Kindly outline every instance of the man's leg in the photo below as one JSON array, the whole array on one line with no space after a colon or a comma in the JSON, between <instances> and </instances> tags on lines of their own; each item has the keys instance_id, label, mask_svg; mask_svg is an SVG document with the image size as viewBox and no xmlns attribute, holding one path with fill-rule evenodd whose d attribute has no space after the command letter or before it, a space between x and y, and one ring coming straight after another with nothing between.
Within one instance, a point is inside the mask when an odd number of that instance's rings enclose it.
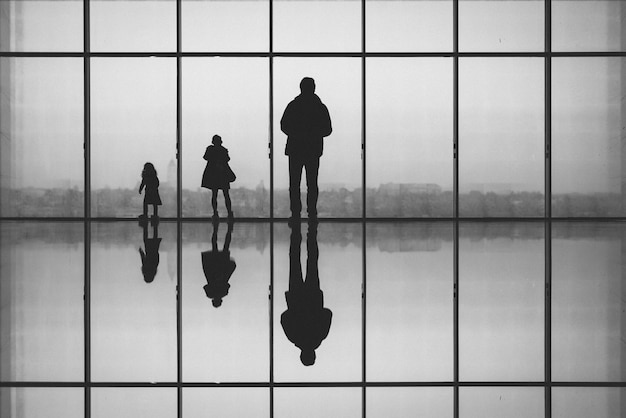
<instances>
[{"instance_id":1,"label":"man's leg","mask_svg":"<svg viewBox=\"0 0 626 418\"><path fill-rule=\"evenodd\" d=\"M319 192L318 182L319 164L319 157L317 158L312 158L307 161L305 166L306 168L307 196L307 207L308 215L310 219L317 219L317 203Z\"/></svg>"},{"instance_id":2,"label":"man's leg","mask_svg":"<svg viewBox=\"0 0 626 418\"><path fill-rule=\"evenodd\" d=\"M289 186L290 204L291 216L294 218L300 218L301 207L300 186L302 171L304 163L302 159L293 157L289 157Z\"/></svg>"}]
</instances>

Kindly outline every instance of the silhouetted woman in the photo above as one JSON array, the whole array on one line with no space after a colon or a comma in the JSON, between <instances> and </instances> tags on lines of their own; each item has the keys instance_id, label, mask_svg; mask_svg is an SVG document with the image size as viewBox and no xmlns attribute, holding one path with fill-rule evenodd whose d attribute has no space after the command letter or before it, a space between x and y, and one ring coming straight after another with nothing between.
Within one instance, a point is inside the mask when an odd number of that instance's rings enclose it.
<instances>
[{"instance_id":1,"label":"silhouetted woman","mask_svg":"<svg viewBox=\"0 0 626 418\"><path fill-rule=\"evenodd\" d=\"M139 188L139 194L141 194L145 186L145 191L143 205L143 213L139 218L147 218L148 207L149 203L153 205L153 218L158 220L158 206L162 204L158 189L159 185L159 181L156 170L152 163L146 162L142 171L142 181Z\"/></svg>"},{"instance_id":2,"label":"silhouetted woman","mask_svg":"<svg viewBox=\"0 0 626 418\"><path fill-rule=\"evenodd\" d=\"M145 251L141 247L139 249L142 265L141 270L146 283L151 283L155 278L160 260L159 251L161 240L158 236L158 227L156 223L153 227L153 237L148 239L148 229L147 222L140 222L143 230L143 239Z\"/></svg>"},{"instance_id":3,"label":"silhouetted woman","mask_svg":"<svg viewBox=\"0 0 626 418\"><path fill-rule=\"evenodd\" d=\"M217 207L217 199L218 191L222 190L224 195L225 203L228 213L228 217L232 219L234 215L232 209L231 201L229 193L230 184L237 178L228 163L230 159L227 149L222 146L222 138L218 135L212 136L212 145L208 146L203 157L208 162L203 174L201 186L212 190L212 199L213 219L219 218Z\"/></svg>"},{"instance_id":4,"label":"silhouetted woman","mask_svg":"<svg viewBox=\"0 0 626 418\"><path fill-rule=\"evenodd\" d=\"M212 250L201 253L202 267L207 283L204 288L207 297L211 299L214 307L221 306L223 298L227 295L230 287L229 281L236 268L236 263L230 256L229 248L231 240L233 226L233 222L228 222L228 227L222 252L218 250L217 238L219 223L215 221L213 225L212 244Z\"/></svg>"}]
</instances>

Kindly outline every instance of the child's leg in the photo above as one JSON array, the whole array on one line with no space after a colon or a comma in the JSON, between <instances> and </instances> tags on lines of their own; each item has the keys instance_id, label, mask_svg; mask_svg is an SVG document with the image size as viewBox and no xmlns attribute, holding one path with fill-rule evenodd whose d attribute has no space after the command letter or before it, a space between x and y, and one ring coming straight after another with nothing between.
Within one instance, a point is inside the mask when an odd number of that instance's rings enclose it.
<instances>
[{"instance_id":1,"label":"child's leg","mask_svg":"<svg viewBox=\"0 0 626 418\"><path fill-rule=\"evenodd\" d=\"M147 217L148 211L148 205L144 197L143 206L143 216L146 217Z\"/></svg>"},{"instance_id":2,"label":"child's leg","mask_svg":"<svg viewBox=\"0 0 626 418\"><path fill-rule=\"evenodd\" d=\"M225 205L227 209L229 217L233 215L232 209L232 205L231 200L229 193L229 189L223 189L223 192L225 200Z\"/></svg>"},{"instance_id":3,"label":"child's leg","mask_svg":"<svg viewBox=\"0 0 626 418\"><path fill-rule=\"evenodd\" d=\"M217 199L218 189L212 189L212 197L211 204L212 202L213 215L216 216L217 216Z\"/></svg>"},{"instance_id":4,"label":"child's leg","mask_svg":"<svg viewBox=\"0 0 626 418\"><path fill-rule=\"evenodd\" d=\"M153 204L154 212L153 210L154 214L154 217L158 217L158 206L157 204Z\"/></svg>"}]
</instances>

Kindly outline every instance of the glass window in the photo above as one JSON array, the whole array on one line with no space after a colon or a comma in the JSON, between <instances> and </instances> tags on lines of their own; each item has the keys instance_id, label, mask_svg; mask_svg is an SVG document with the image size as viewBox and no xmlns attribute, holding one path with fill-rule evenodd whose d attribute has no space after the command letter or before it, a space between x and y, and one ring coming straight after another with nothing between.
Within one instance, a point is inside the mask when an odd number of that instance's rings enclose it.
<instances>
[{"instance_id":1,"label":"glass window","mask_svg":"<svg viewBox=\"0 0 626 418\"><path fill-rule=\"evenodd\" d=\"M276 224L274 234L274 374L276 382L287 381L307 382L360 381L362 374L362 317L361 313L362 269L362 244L361 226L357 224L322 224L290 228L284 224ZM317 416L345 416L338 414L320 414ZM307 307L316 314L306 315Z\"/></svg>"},{"instance_id":2,"label":"glass window","mask_svg":"<svg viewBox=\"0 0 626 418\"><path fill-rule=\"evenodd\" d=\"M431 217L452 216L453 144L452 60L437 58L376 58L367 60L367 98L366 103L367 137L366 172L367 184L367 217Z\"/></svg>"},{"instance_id":3,"label":"glass window","mask_svg":"<svg viewBox=\"0 0 626 418\"><path fill-rule=\"evenodd\" d=\"M269 8L268 1L253 1L239 0L235 1L221 0L182 0L182 46L184 51L208 51L212 52L221 51L267 51L269 47Z\"/></svg>"},{"instance_id":4,"label":"glass window","mask_svg":"<svg viewBox=\"0 0 626 418\"><path fill-rule=\"evenodd\" d=\"M545 3L541 0L459 0L459 47L461 51L499 52L526 51L544 51L544 13ZM553 4L559 2L554 0Z\"/></svg>"},{"instance_id":5,"label":"glass window","mask_svg":"<svg viewBox=\"0 0 626 418\"><path fill-rule=\"evenodd\" d=\"M279 388L274 390L274 417L279 418L297 417L302 418L334 417L355 418L362 417L361 405L362 403L362 389L358 388Z\"/></svg>"},{"instance_id":6,"label":"glass window","mask_svg":"<svg viewBox=\"0 0 626 418\"><path fill-rule=\"evenodd\" d=\"M454 416L453 409L453 393L452 388L428 387L369 387L366 392L366 412L367 417L379 418L403 418L411 416L417 417L450 418Z\"/></svg>"},{"instance_id":7,"label":"glass window","mask_svg":"<svg viewBox=\"0 0 626 418\"><path fill-rule=\"evenodd\" d=\"M228 149L230 160L229 164L237 177L230 185L230 194L235 215L239 217L269 217L269 177L270 163L268 153L269 135L268 60L259 58L184 58L183 63L183 193L183 215L192 217L212 215L211 202L211 190L200 188L206 163L203 157L206 149L211 143L213 135L221 135L224 147ZM223 194L219 192L218 212L226 215Z\"/></svg>"},{"instance_id":8,"label":"glass window","mask_svg":"<svg viewBox=\"0 0 626 418\"><path fill-rule=\"evenodd\" d=\"M624 31L626 4L624 0L555 0L551 2L552 12L552 50L557 51L625 51L624 36Z\"/></svg>"},{"instance_id":9,"label":"glass window","mask_svg":"<svg viewBox=\"0 0 626 418\"><path fill-rule=\"evenodd\" d=\"M465 417L488 417L532 418L544 416L544 389L540 387L462 387L459 392L459 402L460 416Z\"/></svg>"},{"instance_id":10,"label":"glass window","mask_svg":"<svg viewBox=\"0 0 626 418\"><path fill-rule=\"evenodd\" d=\"M624 388L594 387L560 387L552 389L552 417L557 418L585 418L589 417L600 418L608 418L617 417L623 414L624 409L623 402L626 390Z\"/></svg>"},{"instance_id":11,"label":"glass window","mask_svg":"<svg viewBox=\"0 0 626 418\"><path fill-rule=\"evenodd\" d=\"M91 51L116 52L171 52L176 51L176 0L120 0L116 1L102 0L90 0Z\"/></svg>"},{"instance_id":12,"label":"glass window","mask_svg":"<svg viewBox=\"0 0 626 418\"><path fill-rule=\"evenodd\" d=\"M626 230L622 224L601 224L595 223L573 224L555 223L553 227L552 255L552 375L555 381L622 381L626 366L623 360L625 353L623 328L620 324L625 307L623 292L626 263L622 249L626 238Z\"/></svg>"},{"instance_id":13,"label":"glass window","mask_svg":"<svg viewBox=\"0 0 626 418\"><path fill-rule=\"evenodd\" d=\"M0 360L0 381L81 381L84 375L83 291L84 285L84 227L82 223L24 223L2 222L0 226L0 318L0 338L2 345Z\"/></svg>"},{"instance_id":14,"label":"glass window","mask_svg":"<svg viewBox=\"0 0 626 418\"><path fill-rule=\"evenodd\" d=\"M31 216L40 217L63 216L83 216L84 186L83 141L84 135L83 61L77 58L15 58L1 57L0 62L0 134L2 140L0 144L0 216Z\"/></svg>"},{"instance_id":15,"label":"glass window","mask_svg":"<svg viewBox=\"0 0 626 418\"><path fill-rule=\"evenodd\" d=\"M185 381L234 382L269 381L269 313L268 298L270 281L269 224L217 224L183 225L183 234L183 377Z\"/></svg>"},{"instance_id":16,"label":"glass window","mask_svg":"<svg viewBox=\"0 0 626 418\"><path fill-rule=\"evenodd\" d=\"M544 61L536 58L466 58L459 61L459 200L461 216L495 217L500 216L544 216Z\"/></svg>"},{"instance_id":17,"label":"glass window","mask_svg":"<svg viewBox=\"0 0 626 418\"><path fill-rule=\"evenodd\" d=\"M81 388L40 388L28 387L14 388L4 387L0 389L0 400L3 402L0 408L3 418L42 417L57 416L61 416L69 418L80 418L84 417L84 390Z\"/></svg>"},{"instance_id":18,"label":"glass window","mask_svg":"<svg viewBox=\"0 0 626 418\"><path fill-rule=\"evenodd\" d=\"M366 0L366 51L371 52L434 52L452 51L453 19L453 2L449 0Z\"/></svg>"},{"instance_id":19,"label":"glass window","mask_svg":"<svg viewBox=\"0 0 626 418\"><path fill-rule=\"evenodd\" d=\"M349 0L326 1L322 0L278 0L273 2L273 41L274 51L319 52L361 51L361 2Z\"/></svg>"},{"instance_id":20,"label":"glass window","mask_svg":"<svg viewBox=\"0 0 626 418\"><path fill-rule=\"evenodd\" d=\"M63 1L47 0L1 0L0 5L0 51L21 51L42 52L46 51L63 52L70 51L83 52L83 0L67 0Z\"/></svg>"},{"instance_id":21,"label":"glass window","mask_svg":"<svg viewBox=\"0 0 626 418\"><path fill-rule=\"evenodd\" d=\"M135 382L176 381L177 372L176 289L176 224L161 222L158 226L148 225L139 229L136 224L124 222L120 223L92 223L91 266L91 372L93 381L131 381Z\"/></svg>"},{"instance_id":22,"label":"glass window","mask_svg":"<svg viewBox=\"0 0 626 418\"><path fill-rule=\"evenodd\" d=\"M320 159L319 178L319 197L317 207L319 217L354 217L362 215L362 195L361 191L362 175L361 146L362 142L361 60L354 58L276 58L274 64L274 217L290 217L288 185L289 187L288 160L285 154L286 135L281 132L280 120L286 107L300 92L299 86L303 77L312 77L315 81L316 93L329 110L332 126L332 134L324 139L323 154ZM302 208L305 215L306 201L305 175L303 171L302 180Z\"/></svg>"},{"instance_id":23,"label":"glass window","mask_svg":"<svg viewBox=\"0 0 626 418\"><path fill-rule=\"evenodd\" d=\"M553 216L596 217L624 215L624 191L626 179L623 175L625 150L624 129L626 125L626 117L622 98L626 92L626 82L624 78L624 58L602 57L565 57L552 59L552 200Z\"/></svg>"},{"instance_id":24,"label":"glass window","mask_svg":"<svg viewBox=\"0 0 626 418\"><path fill-rule=\"evenodd\" d=\"M159 208L159 216L175 216L177 212L176 197L177 172L176 167L176 60L166 58L94 58L91 65L91 148L92 216L136 217L141 214L145 193L137 194L142 180L141 174L146 162L151 162L156 169L160 184L158 190L162 204ZM150 206L149 216L153 210Z\"/></svg>"},{"instance_id":25,"label":"glass window","mask_svg":"<svg viewBox=\"0 0 626 418\"><path fill-rule=\"evenodd\" d=\"M270 416L269 405L270 407L270 396L268 388L185 388L183 391L183 409L185 418L204 418L208 416L218 416L224 418L257 417L261 418Z\"/></svg>"},{"instance_id":26,"label":"glass window","mask_svg":"<svg viewBox=\"0 0 626 418\"><path fill-rule=\"evenodd\" d=\"M459 356L460 379L470 381L542 381L544 376L544 224L495 223L465 224L460 226L459 251ZM470 414L470 416L485 416L481 414ZM496 414L487 414L493 416L504 416Z\"/></svg>"},{"instance_id":27,"label":"glass window","mask_svg":"<svg viewBox=\"0 0 626 418\"><path fill-rule=\"evenodd\" d=\"M91 391L91 417L96 418L107 418L111 417L130 418L141 416L147 416L157 418L170 418L177 415L177 388L93 388Z\"/></svg>"},{"instance_id":28,"label":"glass window","mask_svg":"<svg viewBox=\"0 0 626 418\"><path fill-rule=\"evenodd\" d=\"M400 223L396 224L372 224L367 226L367 323L367 380L380 381L453 381L453 245L451 224L410 224Z\"/></svg>"}]
</instances>

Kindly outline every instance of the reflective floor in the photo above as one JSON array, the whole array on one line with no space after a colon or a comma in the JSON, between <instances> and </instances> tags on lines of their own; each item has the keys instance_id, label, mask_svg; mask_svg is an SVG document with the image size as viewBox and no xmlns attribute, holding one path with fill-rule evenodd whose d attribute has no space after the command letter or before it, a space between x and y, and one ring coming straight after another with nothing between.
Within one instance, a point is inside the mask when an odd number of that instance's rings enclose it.
<instances>
[{"instance_id":1,"label":"reflective floor","mask_svg":"<svg viewBox=\"0 0 626 418\"><path fill-rule=\"evenodd\" d=\"M330 222L290 228L285 222L242 222L213 224L194 221L138 224L134 221L104 222L20 222L0 221L0 414L1 418L34 417L366 417L617 417L626 416L626 223L599 222Z\"/></svg>"}]
</instances>

